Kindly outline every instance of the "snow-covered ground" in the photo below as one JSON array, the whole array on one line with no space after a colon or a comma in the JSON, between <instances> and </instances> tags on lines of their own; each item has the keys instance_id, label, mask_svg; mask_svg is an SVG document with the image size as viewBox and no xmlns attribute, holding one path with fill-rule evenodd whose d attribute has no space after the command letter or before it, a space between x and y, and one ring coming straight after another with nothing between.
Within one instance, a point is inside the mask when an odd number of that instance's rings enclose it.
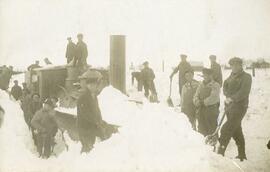
<instances>
[{"instance_id":1,"label":"snow-covered ground","mask_svg":"<svg viewBox=\"0 0 270 172\"><path fill-rule=\"evenodd\" d=\"M253 81L253 85L250 100L250 107L243 122L243 127L246 139L248 161L241 163L233 158L236 154L236 147L233 142L229 145L227 153L225 158L212 152L212 148L204 144L204 138L199 134L193 131L186 117L182 113L176 112L174 108L169 108L166 104L166 99L168 95L168 73L156 73L157 77L156 82L160 100L160 104L150 104L145 99L143 105L128 101L127 97L111 87L105 88L99 97L100 106L103 118L107 122L121 126L118 133L113 135L111 138L103 142L96 142L92 151L88 154L80 155L80 144L69 139L66 133L65 137L69 146L69 151L65 150L59 135L57 138L58 146L56 149L57 156L53 156L47 160L39 159L36 152L31 139L31 135L23 119L23 115L18 103L10 100L8 95L2 91L0 93L0 104L6 111L3 125L0 131L0 150L1 154L0 167L0 172L9 172L13 171L20 172L43 172L51 171L55 172L92 171L190 171L222 171L226 172L237 171L270 171L270 150L266 149L266 144L270 136L269 126L270 122L269 110L270 90L269 86L270 80L270 71L259 71ZM174 83L173 99L176 105L179 99L178 96L176 83ZM228 70L224 74L228 76Z\"/></svg>"}]
</instances>

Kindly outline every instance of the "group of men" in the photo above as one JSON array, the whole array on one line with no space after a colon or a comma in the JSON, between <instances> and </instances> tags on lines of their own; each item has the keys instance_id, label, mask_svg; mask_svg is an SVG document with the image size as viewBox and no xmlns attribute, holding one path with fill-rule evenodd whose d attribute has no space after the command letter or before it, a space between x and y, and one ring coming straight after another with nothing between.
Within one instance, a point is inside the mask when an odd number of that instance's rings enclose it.
<instances>
[{"instance_id":1,"label":"group of men","mask_svg":"<svg viewBox=\"0 0 270 172\"><path fill-rule=\"evenodd\" d=\"M177 68L173 72L170 76L170 80L179 71L179 90L181 98L181 111L186 114L194 130L198 130L198 132L205 136L213 134L217 127L220 103L220 92L223 85L223 92L226 98L225 103L225 112L227 117L227 121L224 124L221 129L219 140L219 144L217 152L218 153L224 156L226 148L231 138L235 139L238 149L238 154L236 158L240 159L242 161L246 159L245 146L245 141L241 124L243 118L247 110L249 101L249 94L251 89L252 79L250 74L246 73L243 69L243 63L242 59L235 57L229 60L229 63L232 69L230 76L223 82L221 69L220 65L216 61L216 56L212 55L209 57L211 62L211 68L205 68L202 70L203 76L203 81L200 83L194 79L194 72L191 66L186 60L187 56L185 55L181 55L181 61ZM198 126L196 125L196 121L198 121Z\"/></svg>"},{"instance_id":2,"label":"group of men","mask_svg":"<svg viewBox=\"0 0 270 172\"><path fill-rule=\"evenodd\" d=\"M68 64L72 63L73 66L85 67L87 66L87 62L88 52L86 43L83 40L83 34L79 33L77 36L78 41L77 44L76 44L72 42L72 38L70 37L67 38L68 42L66 50L66 56L67 62Z\"/></svg>"},{"instance_id":3,"label":"group of men","mask_svg":"<svg viewBox=\"0 0 270 172\"><path fill-rule=\"evenodd\" d=\"M83 67L85 70L87 66L87 62L88 52L87 45L83 40L83 34L79 33L77 36L78 42L77 40L77 44L76 44L73 42L71 37L69 37L67 38L68 44L67 44L65 56L67 61L67 64L69 64L73 66ZM33 64L31 64L28 68L27 67L28 71L32 71L34 69L39 68L41 67L38 60ZM50 58L44 58L44 62L46 65L50 65L53 63L48 59Z\"/></svg>"},{"instance_id":4,"label":"group of men","mask_svg":"<svg viewBox=\"0 0 270 172\"><path fill-rule=\"evenodd\" d=\"M143 68L138 72L132 72L132 84L134 84L134 79L136 79L138 86L138 91L142 91L142 88L144 88L144 94L147 99L148 97L151 102L159 102L157 95L157 93L154 80L155 79L155 75L153 69L149 67L149 63L150 62L146 61L142 64Z\"/></svg>"},{"instance_id":5,"label":"group of men","mask_svg":"<svg viewBox=\"0 0 270 172\"><path fill-rule=\"evenodd\" d=\"M32 134L33 141L41 158L49 158L53 150L54 143L54 137L58 129L58 125L54 116L55 114L54 108L57 107L57 103L58 99L55 97L49 98L42 102L39 94L32 91L28 89L26 83L22 83L23 88L19 85L17 80L14 80L14 85L11 89L10 96L12 96L16 101L20 101L21 105L21 108L23 112L25 122Z\"/></svg>"},{"instance_id":6,"label":"group of men","mask_svg":"<svg viewBox=\"0 0 270 172\"><path fill-rule=\"evenodd\" d=\"M251 76L243 70L243 62L240 58L236 57L229 60L232 71L229 77L223 82L222 74L220 65L216 61L216 55L209 56L211 63L211 68L204 68L202 71L203 77L203 81L199 82L194 79L194 72L190 64L188 63L186 55L181 55L181 61L170 76L170 80L179 71L179 91L181 98L181 111L186 114L193 128L205 136L210 135L216 130L220 104L220 94L222 86L223 92L226 97L225 104L225 111L227 120L221 129L219 140L218 153L224 156L226 148L231 138L235 139L238 149L238 158L242 161L246 159L245 148L245 141L242 129L241 122L247 110L248 106L252 80ZM14 80L14 85L11 90L11 94L15 100L21 100L21 106L24 113L24 117L25 121L32 133L34 142L41 157L48 158L51 154L54 143L54 137L58 128L56 120L54 116L57 98L48 98L42 104L39 94L31 92L23 82L23 89L18 85L18 81ZM81 89L79 98L77 102L77 123L79 138L82 145L81 152L89 152L93 147L96 137L102 137L102 127L103 122L98 103L97 96L101 90L99 86L102 75L98 72L90 69L79 77ZM82 34L78 34L78 42L76 46L68 37L69 42L66 55L69 64L72 60L74 65L86 66L87 50L86 44L82 41L83 37ZM155 75L148 62L143 62L143 68L138 75L132 74L136 78L144 89L146 98L150 96L149 91L155 96L154 100L157 100L157 93L154 82ZM30 70L39 66L39 64L35 64L35 66L31 66Z\"/></svg>"},{"instance_id":7,"label":"group of men","mask_svg":"<svg viewBox=\"0 0 270 172\"><path fill-rule=\"evenodd\" d=\"M14 85L11 90L11 96L16 100L20 100L24 116L25 121L31 132L32 133L33 141L37 148L38 153L41 158L49 158L53 150L55 143L54 138L58 129L62 130L57 124L55 116L56 111L54 110L57 105L58 98L54 97L51 97L44 100L46 101L42 101L39 94L32 91L28 89L25 83L22 84L23 88L19 85L17 80L15 80ZM80 142L82 146L81 153L87 153L92 149L96 139L96 137L100 137L102 139L106 139L106 134L104 130L109 127L112 127L102 120L101 114L98 103L97 96L100 92L102 88L101 83L102 75L98 72L94 70L90 69L79 76L80 85L79 96L77 103L77 128ZM115 127L110 129L115 130Z\"/></svg>"}]
</instances>

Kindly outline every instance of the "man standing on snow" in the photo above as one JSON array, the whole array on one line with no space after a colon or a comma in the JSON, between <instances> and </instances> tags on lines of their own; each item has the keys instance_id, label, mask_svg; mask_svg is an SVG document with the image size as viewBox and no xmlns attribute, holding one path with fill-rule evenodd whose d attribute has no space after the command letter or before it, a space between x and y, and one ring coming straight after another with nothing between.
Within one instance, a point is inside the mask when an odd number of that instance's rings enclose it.
<instances>
[{"instance_id":1,"label":"man standing on snow","mask_svg":"<svg viewBox=\"0 0 270 172\"><path fill-rule=\"evenodd\" d=\"M227 120L222 127L220 136L219 141L220 145L218 149L218 153L224 156L226 148L231 138L234 139L238 148L238 156L236 157L242 161L246 159L245 148L245 141L243 133L241 124L242 120L246 113L248 107L250 90L251 90L252 78L250 74L246 73L243 69L243 60L237 57L235 57L231 59L230 58L229 63L232 69L230 76L225 80L223 88L224 95L226 96L225 105L225 109Z\"/></svg>"},{"instance_id":2,"label":"man standing on snow","mask_svg":"<svg viewBox=\"0 0 270 172\"><path fill-rule=\"evenodd\" d=\"M32 126L37 137L37 149L41 158L49 158L51 154L51 149L54 139L54 137L58 129L57 123L55 117L55 112L53 109L53 103L50 99L46 99L48 100L45 100L43 108L36 112L36 113L31 121L31 126Z\"/></svg>"},{"instance_id":3,"label":"man standing on snow","mask_svg":"<svg viewBox=\"0 0 270 172\"><path fill-rule=\"evenodd\" d=\"M185 74L185 78L187 81L184 85L182 89L181 104L181 111L186 114L191 124L193 129L196 130L196 108L193 102L193 98L195 94L199 84L199 82L193 79L194 75L194 71L193 70L191 71L187 71Z\"/></svg>"},{"instance_id":4,"label":"man standing on snow","mask_svg":"<svg viewBox=\"0 0 270 172\"><path fill-rule=\"evenodd\" d=\"M222 86L223 80L221 68L220 63L219 65L216 61L216 56L214 55L210 55L209 57L211 64L211 68L213 72L213 77L215 81L219 83L222 88Z\"/></svg>"},{"instance_id":5,"label":"man standing on snow","mask_svg":"<svg viewBox=\"0 0 270 172\"><path fill-rule=\"evenodd\" d=\"M29 122L31 121L35 113L42 108L42 103L40 99L40 95L38 93L35 93L32 95L32 99L30 103L30 108L29 106L30 113L28 119L29 117Z\"/></svg>"},{"instance_id":6,"label":"man standing on snow","mask_svg":"<svg viewBox=\"0 0 270 172\"><path fill-rule=\"evenodd\" d=\"M149 66L149 63L147 61L143 63L144 68L142 69L141 74L141 78L143 86L145 91L144 95L148 98L149 96L149 89L151 92L151 94L157 102L157 94L154 82L155 76L154 72L153 71Z\"/></svg>"},{"instance_id":7,"label":"man standing on snow","mask_svg":"<svg viewBox=\"0 0 270 172\"><path fill-rule=\"evenodd\" d=\"M76 47L76 53L75 58L76 56L75 60L76 59L74 64L80 67L81 67L85 68L87 65L87 61L88 53L87 46L85 42L83 42L83 34L79 34L77 35L78 41Z\"/></svg>"},{"instance_id":8,"label":"man standing on snow","mask_svg":"<svg viewBox=\"0 0 270 172\"><path fill-rule=\"evenodd\" d=\"M134 81L136 78L137 84L137 89L138 91L142 91L141 75L141 72L139 71L135 71L131 73L132 77L132 85L134 85Z\"/></svg>"},{"instance_id":9,"label":"man standing on snow","mask_svg":"<svg viewBox=\"0 0 270 172\"><path fill-rule=\"evenodd\" d=\"M186 59L187 59L187 56L183 54L180 55L181 59L181 62L179 64L174 70L170 76L171 81L173 77L178 71L179 73L179 92L181 96L182 90L183 85L186 83L186 80L184 76L186 72L192 70L192 68L190 64L191 63L188 63Z\"/></svg>"},{"instance_id":10,"label":"man standing on snow","mask_svg":"<svg viewBox=\"0 0 270 172\"><path fill-rule=\"evenodd\" d=\"M22 88L18 85L18 81L16 80L14 80L14 85L11 90L11 94L16 101L20 99L22 95Z\"/></svg>"},{"instance_id":11,"label":"man standing on snow","mask_svg":"<svg viewBox=\"0 0 270 172\"><path fill-rule=\"evenodd\" d=\"M24 119L30 130L30 106L32 100L31 95L31 94L26 91L23 90L23 93L21 101L21 108L23 112L24 116Z\"/></svg>"},{"instance_id":12,"label":"man standing on snow","mask_svg":"<svg viewBox=\"0 0 270 172\"><path fill-rule=\"evenodd\" d=\"M32 135L34 142L35 146L37 143L37 139L33 129L30 124L31 124L31 120L32 120L36 112L42 108L42 103L40 99L40 95L38 93L34 93L32 96L32 100L31 98L29 106L27 109L28 111L25 115L28 126L30 126L30 127L32 134Z\"/></svg>"},{"instance_id":13,"label":"man standing on snow","mask_svg":"<svg viewBox=\"0 0 270 172\"><path fill-rule=\"evenodd\" d=\"M99 72L91 70L89 70L83 74L78 78L81 80L85 80L85 82L80 82L85 84L86 85L82 86L84 92L81 94L77 102L77 125L79 136L80 141L82 145L81 153L86 152L86 153L91 151L95 142L96 138L96 136L100 136L101 130L100 128L102 121L101 113L99 108L97 96L100 90L99 89L99 82L102 77L102 76Z\"/></svg>"},{"instance_id":14,"label":"man standing on snow","mask_svg":"<svg viewBox=\"0 0 270 172\"><path fill-rule=\"evenodd\" d=\"M214 81L213 76L213 71L210 69L204 68L202 71L204 80L202 82L198 87L194 96L193 102L197 108L198 127L198 131L205 136L212 134L215 130L217 126L217 120L219 112L220 92L220 85L216 82Z\"/></svg>"},{"instance_id":15,"label":"man standing on snow","mask_svg":"<svg viewBox=\"0 0 270 172\"><path fill-rule=\"evenodd\" d=\"M72 42L72 41L71 37L69 37L67 38L68 42L67 46L66 51L67 64L69 64L74 58L76 54L76 44Z\"/></svg>"},{"instance_id":16,"label":"man standing on snow","mask_svg":"<svg viewBox=\"0 0 270 172\"><path fill-rule=\"evenodd\" d=\"M27 85L24 81L22 84L23 88L22 89L23 95L27 95L31 93L29 89L28 90Z\"/></svg>"}]
</instances>

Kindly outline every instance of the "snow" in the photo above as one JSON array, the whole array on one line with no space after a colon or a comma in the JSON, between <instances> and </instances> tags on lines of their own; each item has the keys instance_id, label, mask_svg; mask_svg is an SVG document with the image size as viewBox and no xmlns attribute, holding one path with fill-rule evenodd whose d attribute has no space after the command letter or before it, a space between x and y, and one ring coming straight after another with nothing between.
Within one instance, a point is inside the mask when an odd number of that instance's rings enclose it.
<instances>
[{"instance_id":1,"label":"snow","mask_svg":"<svg viewBox=\"0 0 270 172\"><path fill-rule=\"evenodd\" d=\"M174 108L169 108L166 104L167 88L167 75L161 73L156 80L161 103L150 103L146 100L142 99L144 105L139 105L133 102L128 101L130 98L110 86L104 89L98 98L103 119L108 122L120 126L119 133L114 134L110 139L102 142L96 141L94 148L89 154L80 154L81 143L72 141L65 132L64 136L69 147L68 152L64 147L59 132L57 135L57 141L56 156L52 156L47 160L39 159L32 141L30 133L24 121L22 111L20 110L19 103L10 100L8 95L2 91L0 93L0 104L6 111L3 125L0 131L0 150L1 154L0 167L0 171L7 172L15 171L18 172L45 172L50 171L54 172L93 171L193 171L198 171L202 172L207 171L266 171L270 169L270 151L266 149L266 144L270 136L269 125L270 120L269 115L269 100L270 90L267 86L270 80L269 71L259 71L257 77L253 80L250 107L243 123L244 132L246 136L248 161L242 163L231 158L235 156L236 152L236 147L233 142L229 145L226 157L223 157L212 152L212 148L204 144L204 138L192 129L187 119L184 114L176 112ZM176 103L177 92L173 98Z\"/></svg>"}]
</instances>

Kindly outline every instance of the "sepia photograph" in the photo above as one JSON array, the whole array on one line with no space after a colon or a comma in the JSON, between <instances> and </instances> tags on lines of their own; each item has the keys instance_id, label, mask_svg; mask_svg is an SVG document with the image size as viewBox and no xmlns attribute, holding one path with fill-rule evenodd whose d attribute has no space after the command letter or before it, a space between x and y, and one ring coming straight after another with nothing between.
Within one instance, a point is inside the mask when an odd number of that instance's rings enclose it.
<instances>
[{"instance_id":1,"label":"sepia photograph","mask_svg":"<svg viewBox=\"0 0 270 172\"><path fill-rule=\"evenodd\" d=\"M88 0L0 0L0 172L270 172L270 0L264 0Z\"/></svg>"}]
</instances>

